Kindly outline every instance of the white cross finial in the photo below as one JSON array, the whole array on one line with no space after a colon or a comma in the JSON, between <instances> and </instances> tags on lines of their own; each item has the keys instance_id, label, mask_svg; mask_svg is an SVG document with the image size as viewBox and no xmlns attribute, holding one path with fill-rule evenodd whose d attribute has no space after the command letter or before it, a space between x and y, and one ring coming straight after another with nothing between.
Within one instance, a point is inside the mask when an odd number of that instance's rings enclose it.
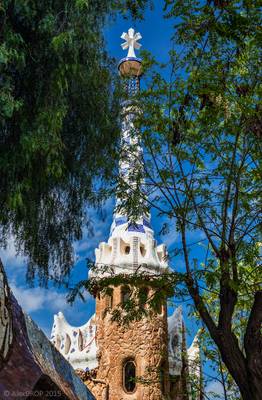
<instances>
[{"instance_id":1,"label":"white cross finial","mask_svg":"<svg viewBox=\"0 0 262 400\"><path fill-rule=\"evenodd\" d=\"M138 41L139 40L143 37L141 35L138 31L136 34L133 28L128 29L128 33L124 32L122 33L121 38L127 41L123 43L122 42L121 46L123 50L124 50L128 49L128 53L127 57L136 57L134 49L140 49L141 45Z\"/></svg>"}]
</instances>

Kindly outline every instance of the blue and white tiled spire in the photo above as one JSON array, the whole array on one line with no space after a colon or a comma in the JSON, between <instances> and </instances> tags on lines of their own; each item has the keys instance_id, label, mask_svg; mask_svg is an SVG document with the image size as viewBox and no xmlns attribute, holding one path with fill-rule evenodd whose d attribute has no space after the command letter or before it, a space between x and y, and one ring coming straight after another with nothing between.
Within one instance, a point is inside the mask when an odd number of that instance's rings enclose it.
<instances>
[{"instance_id":1,"label":"blue and white tiled spire","mask_svg":"<svg viewBox=\"0 0 262 400\"><path fill-rule=\"evenodd\" d=\"M124 194L122 190L121 195L117 194L116 199L116 204L113 221L111 229L111 236L119 235L120 230L131 232L136 232L145 233L146 228L151 228L150 223L150 216L143 212L138 220L132 223L128 220L128 216L124 209L124 203L126 198L132 196L132 191L137 185L136 179L138 175L143 176L143 150L140 144L140 133L135 127L134 121L139 111L139 105L134 100L134 96L140 91L140 76L134 73L129 74L125 77L125 72L121 74L125 79L125 87L127 99L122 105L122 122L121 153L119 167L119 177L125 187ZM137 58L134 50L142 47L138 42L142 37L140 33L135 33L131 27L127 33L123 33L121 37L125 42L121 45L124 50L128 49L128 55L119 62L119 67L125 65L129 66L135 64L140 70L141 64L141 59Z\"/></svg>"},{"instance_id":2,"label":"blue and white tiled spire","mask_svg":"<svg viewBox=\"0 0 262 400\"><path fill-rule=\"evenodd\" d=\"M105 266L110 266L110 271L114 273L134 273L135 271L151 273L155 274L167 269L167 254L165 245L161 245L157 246L152 228L150 222L150 214L144 211L137 217L135 221L129 219L125 210L124 205L125 199L131 195L137 184L137 176L140 176L140 184L143 185L143 150L140 143L140 134L135 127L134 121L139 111L139 104L134 101L134 95L138 93L140 86L141 66L141 59L137 58L134 51L142 46L137 42L143 37L130 28L127 33L123 33L121 38L127 41L122 44L123 50L128 49L128 55L120 61L118 67L126 89L128 99L123 103L122 114L122 141L119 169L120 178L124 184L125 189L121 194L117 194L116 205L108 243L100 243L99 248L95 250L96 258L96 273L90 271L90 276L100 276L100 271L105 270ZM141 210L147 210L142 204L143 200L141 196Z\"/></svg>"},{"instance_id":3,"label":"blue and white tiled spire","mask_svg":"<svg viewBox=\"0 0 262 400\"><path fill-rule=\"evenodd\" d=\"M143 158L143 150L140 144L140 133L135 129L134 122L138 108L138 107L126 102L123 106L122 133L122 138L121 155L119 165L119 177L124 189L124 193L120 190L116 197L116 203L113 221L111 229L111 236L114 236L118 234L120 229L130 232L135 232L144 233L149 229L153 232L150 223L150 214L146 211L147 207L141 195L139 199L141 209L139 217L134 221L131 222L128 217L124 205L127 198L132 197L132 192L137 189L138 182L136 181L139 180L142 187L144 181L143 178L144 173ZM141 187L139 189L144 190Z\"/></svg>"}]
</instances>

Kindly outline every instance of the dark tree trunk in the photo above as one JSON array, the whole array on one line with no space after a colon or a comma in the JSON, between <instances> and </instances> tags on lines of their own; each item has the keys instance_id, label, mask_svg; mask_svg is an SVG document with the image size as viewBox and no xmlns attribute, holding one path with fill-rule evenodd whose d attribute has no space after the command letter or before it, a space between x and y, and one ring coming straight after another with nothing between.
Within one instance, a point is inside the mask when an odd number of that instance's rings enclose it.
<instances>
[{"instance_id":1,"label":"dark tree trunk","mask_svg":"<svg viewBox=\"0 0 262 400\"><path fill-rule=\"evenodd\" d=\"M262 290L256 292L254 303L252 307L248 323L244 340L248 372L248 379L251 387L252 387L254 399L262 399Z\"/></svg>"},{"instance_id":2,"label":"dark tree trunk","mask_svg":"<svg viewBox=\"0 0 262 400\"><path fill-rule=\"evenodd\" d=\"M237 338L231 333L220 332L219 337L212 337L217 345L221 355L221 357L228 370L232 376L240 390L243 400L257 400L259 399L252 396L251 389L249 386L248 375L246 361L242 353L239 349Z\"/></svg>"},{"instance_id":3,"label":"dark tree trunk","mask_svg":"<svg viewBox=\"0 0 262 400\"><path fill-rule=\"evenodd\" d=\"M240 349L237 337L233 334L231 325L235 299L232 289L223 285L221 292L221 310L218 327L214 322L204 304L197 287L194 286L194 282L189 278L187 282L188 289L195 303L195 305L203 321L206 325L212 338L216 344L220 352L222 360L239 388L243 400L262 400L262 338L261 334L262 312L262 291L257 292L255 296L255 300L251 311L245 336L245 356Z\"/></svg>"},{"instance_id":4,"label":"dark tree trunk","mask_svg":"<svg viewBox=\"0 0 262 400\"><path fill-rule=\"evenodd\" d=\"M262 322L262 291L256 292L254 303L250 315L245 336L245 356L240 349L238 341L236 337L232 331L231 322L229 324L229 316L228 311L232 305L230 305L230 296L227 292L227 299L228 303L225 306L225 312L224 319L220 321L220 328L217 333L217 330L210 331L211 335L218 347L223 361L239 388L242 396L243 400L262 400L262 338L261 334Z\"/></svg>"},{"instance_id":5,"label":"dark tree trunk","mask_svg":"<svg viewBox=\"0 0 262 400\"><path fill-rule=\"evenodd\" d=\"M217 344L221 354L222 359L236 383L241 393L243 400L262 400L262 379L260 379L259 374L261 377L261 370L257 371L255 362L250 365L248 361L249 356L245 359L243 355L241 357L239 353L235 348L234 343L235 340L224 334L223 343ZM261 353L253 356L258 362L259 358L261 364Z\"/></svg>"}]
</instances>

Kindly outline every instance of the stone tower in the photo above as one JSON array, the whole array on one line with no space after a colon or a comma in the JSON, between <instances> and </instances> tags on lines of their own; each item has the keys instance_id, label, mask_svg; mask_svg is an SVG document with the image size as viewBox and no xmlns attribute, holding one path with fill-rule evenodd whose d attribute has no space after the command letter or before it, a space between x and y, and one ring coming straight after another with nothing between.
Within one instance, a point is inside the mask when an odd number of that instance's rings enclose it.
<instances>
[{"instance_id":1,"label":"stone tower","mask_svg":"<svg viewBox=\"0 0 262 400\"><path fill-rule=\"evenodd\" d=\"M78 372L97 400L189 400L187 378L187 365L184 332L181 309L176 309L173 315L167 319L167 304L161 304L149 317L145 314L142 318L127 325L120 324L112 320L113 313L119 306L132 298L134 291L143 293L144 301L142 307L147 307L147 301L155 290L149 285L139 285L133 286L122 283L110 287L110 292L105 295L98 290L95 294L96 304L96 313L87 323L80 327L71 327L60 312L55 318L51 340ZM126 89L127 98L122 107L122 135L119 171L124 190L118 191L112 226L108 241L100 243L99 248L95 250L96 268L89 273L89 277L98 280L111 276L115 277L121 275L129 276L138 272L150 276L156 276L168 271L166 245L157 245L150 222L150 216L143 204L142 196L139 200L141 207L135 218L129 218L124 206L126 200L140 185L143 192L143 151L140 145L140 134L135 127L134 122L140 107L134 100L134 95L139 91L142 72L140 59L136 57L135 50L140 48L141 35L131 28L120 37L126 41L122 45L123 50L128 49L128 56L120 61L118 69Z\"/></svg>"}]
</instances>

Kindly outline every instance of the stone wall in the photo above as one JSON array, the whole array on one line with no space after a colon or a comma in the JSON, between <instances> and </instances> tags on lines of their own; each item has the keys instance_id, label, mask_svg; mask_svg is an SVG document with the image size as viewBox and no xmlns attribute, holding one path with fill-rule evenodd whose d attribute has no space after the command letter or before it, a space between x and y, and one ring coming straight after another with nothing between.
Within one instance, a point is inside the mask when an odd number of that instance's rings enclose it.
<instances>
[{"instance_id":1,"label":"stone wall","mask_svg":"<svg viewBox=\"0 0 262 400\"><path fill-rule=\"evenodd\" d=\"M168 375L167 350L167 321L166 306L162 306L160 313L156 313L151 317L145 317L141 320L132 322L129 326L120 325L116 322L112 322L110 313L105 314L105 310L108 306L109 302L107 297L97 297L96 304L97 344L98 347L99 365L95 378L91 379L85 379L86 383L93 393L97 400L158 400L167 398L163 392L168 393L169 389ZM127 393L123 386L123 367L125 362L130 359L134 360L136 367L136 374L138 379L134 393ZM117 305L121 300L121 287L114 288L113 303L113 307ZM165 370L160 378L160 368Z\"/></svg>"}]
</instances>

